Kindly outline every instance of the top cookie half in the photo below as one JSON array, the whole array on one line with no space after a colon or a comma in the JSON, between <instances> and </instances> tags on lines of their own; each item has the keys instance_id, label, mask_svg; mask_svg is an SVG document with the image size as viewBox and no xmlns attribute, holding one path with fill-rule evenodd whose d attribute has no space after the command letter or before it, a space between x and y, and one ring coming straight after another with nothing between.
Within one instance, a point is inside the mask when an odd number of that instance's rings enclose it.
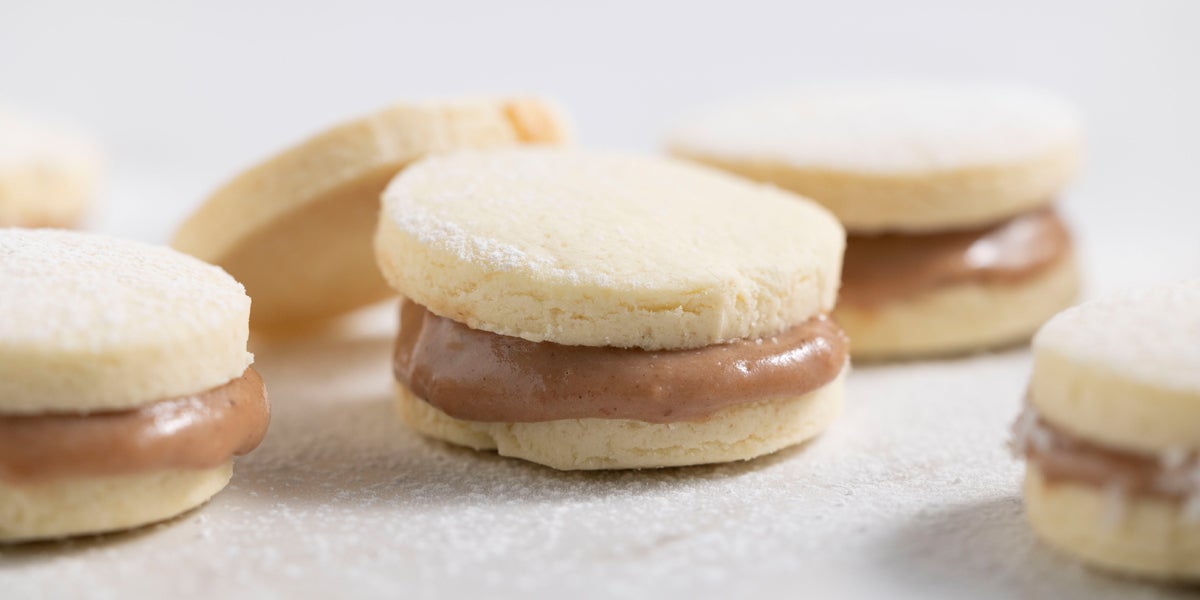
<instances>
[{"instance_id":1,"label":"top cookie half","mask_svg":"<svg viewBox=\"0 0 1200 600\"><path fill-rule=\"evenodd\" d=\"M570 345L679 349L774 334L833 307L838 285L845 233L830 213L802 197L705 168L666 158L532 148L462 153L423 160L399 175L387 188L375 246L382 272L398 291L437 314L494 333Z\"/></svg>"},{"instance_id":2,"label":"top cookie half","mask_svg":"<svg viewBox=\"0 0 1200 600\"><path fill-rule=\"evenodd\" d=\"M206 391L241 376L253 358L246 350L250 302L241 285L220 269L166 248L108 237L53 230L9 229L0 229L0 361L0 414L123 409Z\"/></svg>"},{"instance_id":3,"label":"top cookie half","mask_svg":"<svg viewBox=\"0 0 1200 600\"><path fill-rule=\"evenodd\" d=\"M217 191L179 228L172 246L223 268L244 284L255 302L253 325L277 329L334 316L389 296L390 291L375 266L371 242L379 210L379 196L390 178L410 163L426 155L456 150L528 143L559 143L569 138L569 126L554 106L538 99L463 99L455 100L397 103L374 113L327 130L242 173Z\"/></svg>"},{"instance_id":4,"label":"top cookie half","mask_svg":"<svg viewBox=\"0 0 1200 600\"><path fill-rule=\"evenodd\" d=\"M993 223L1051 203L1078 171L1082 131L1075 112L1065 101L1044 92L1016 87L974 84L865 83L822 86L741 101L694 113L679 124L667 137L670 152L807 195L831 209L851 232L907 231L912 232L967 228Z\"/></svg>"}]
</instances>

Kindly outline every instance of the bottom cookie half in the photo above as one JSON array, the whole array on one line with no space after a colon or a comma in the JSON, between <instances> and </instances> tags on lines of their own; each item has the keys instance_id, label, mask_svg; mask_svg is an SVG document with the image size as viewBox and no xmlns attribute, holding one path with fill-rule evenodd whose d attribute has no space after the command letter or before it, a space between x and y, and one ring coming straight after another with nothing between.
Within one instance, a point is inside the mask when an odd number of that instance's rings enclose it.
<instances>
[{"instance_id":1,"label":"bottom cookie half","mask_svg":"<svg viewBox=\"0 0 1200 600\"><path fill-rule=\"evenodd\" d=\"M1066 256L1037 276L1021 282L969 283L955 284L875 307L839 305L833 315L850 338L851 354L855 360L881 360L958 354L1012 344L1026 340L1050 317L1073 304L1079 289L1079 276L1074 256Z\"/></svg>"},{"instance_id":2,"label":"bottom cookie half","mask_svg":"<svg viewBox=\"0 0 1200 600\"><path fill-rule=\"evenodd\" d=\"M121 530L169 519L203 504L227 485L232 473L232 461L212 469L200 470L174 470L132 475L92 478L67 478L29 484L9 484L0 482L0 544L51 539Z\"/></svg>"},{"instance_id":3,"label":"bottom cookie half","mask_svg":"<svg viewBox=\"0 0 1200 600\"><path fill-rule=\"evenodd\" d=\"M1153 578L1192 581L1200 580L1200 518L1190 517L1181 502L1153 496L1139 495L1123 496L1100 487L1067 482L1048 482L1036 465L1029 463L1024 488L1027 517L1038 536L1048 544L1091 565L1122 574Z\"/></svg>"},{"instance_id":4,"label":"bottom cookie half","mask_svg":"<svg viewBox=\"0 0 1200 600\"><path fill-rule=\"evenodd\" d=\"M745 460L772 453L814 437L826 429L840 411L845 373L844 368L837 378L816 390L800 396L753 403L723 409L705 420L664 424L622 419L569 419L531 423L495 423L468 421L453 418L416 396L403 385L397 385L397 405L400 415L409 426L427 436L480 450L495 450L501 455L519 458L563 470L654 468L704 464Z\"/></svg>"}]
</instances>

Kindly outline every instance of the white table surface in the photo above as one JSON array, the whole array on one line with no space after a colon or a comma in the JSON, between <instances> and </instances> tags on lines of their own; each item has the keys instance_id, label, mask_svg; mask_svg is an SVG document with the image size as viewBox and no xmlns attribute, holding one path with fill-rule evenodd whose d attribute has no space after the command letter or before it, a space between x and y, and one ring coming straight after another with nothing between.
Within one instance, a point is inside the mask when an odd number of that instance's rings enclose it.
<instances>
[{"instance_id":1,"label":"white table surface","mask_svg":"<svg viewBox=\"0 0 1200 600\"><path fill-rule=\"evenodd\" d=\"M207 505L168 523L125 534L0 550L0 598L55 597L600 597L604 596L982 598L1167 598L1184 591L1095 574L1037 543L1024 523L1018 489L1022 471L1004 447L1028 375L1029 355L1022 349L962 359L854 369L843 416L827 434L801 448L742 464L624 473L564 473L428 441L406 430L391 413L390 346L395 324L391 306L381 306L321 335L252 343L274 404L273 425L262 447L238 462L232 485ZM111 180L91 228L160 242L203 194L248 162L339 118L398 98L466 90L544 89L575 113L584 144L651 150L676 112L725 95L815 80L875 74L1026 81L1059 90L1081 105L1090 130L1088 171L1063 202L1080 238L1091 294L1200 274L1200 227L1195 142L1200 136L1200 45L1194 33L1200 2L1017 2L971 9L950 0L903 3L738 3L739 17L682 2L619 2L587 8L540 2L383 4L347 0L331 8L292 2L183 4L143 2L0 3L0 100L68 116L100 137L111 157Z\"/></svg>"}]
</instances>

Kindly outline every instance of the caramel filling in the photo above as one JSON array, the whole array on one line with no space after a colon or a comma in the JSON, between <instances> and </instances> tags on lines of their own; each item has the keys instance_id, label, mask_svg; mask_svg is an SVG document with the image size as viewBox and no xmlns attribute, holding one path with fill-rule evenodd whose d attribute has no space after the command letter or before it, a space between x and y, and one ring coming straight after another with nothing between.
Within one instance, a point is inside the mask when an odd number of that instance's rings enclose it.
<instances>
[{"instance_id":1,"label":"caramel filling","mask_svg":"<svg viewBox=\"0 0 1200 600\"><path fill-rule=\"evenodd\" d=\"M839 302L845 305L871 307L951 284L966 282L1019 282L1039 274L1071 251L1071 235L1053 209L1047 208L1023 214L993 226L971 230L918 234L850 235L847 240Z\"/></svg>"},{"instance_id":2,"label":"caramel filling","mask_svg":"<svg viewBox=\"0 0 1200 600\"><path fill-rule=\"evenodd\" d=\"M746 340L688 350L660 351L540 343L478 330L435 314L406 299L401 306L401 324L394 357L394 376L418 396L454 418L486 422L534 422L588 418L623 419L663 423L701 420L726 407L764 400L798 396L822 387L837 377L847 361L847 340L836 324L822 314L768 339Z\"/></svg>"},{"instance_id":3,"label":"caramel filling","mask_svg":"<svg viewBox=\"0 0 1200 600\"><path fill-rule=\"evenodd\" d=\"M251 367L241 377L221 386L193 396L165 400L135 409L82 414L0 415L0 481L20 483L78 476L110 476L168 469L201 469L214 468L257 447L266 433L269 419L269 406L263 380Z\"/></svg>"},{"instance_id":4,"label":"caramel filling","mask_svg":"<svg viewBox=\"0 0 1200 600\"><path fill-rule=\"evenodd\" d=\"M1047 483L1066 482L1113 490L1132 495L1147 495L1184 501L1200 492L1200 458L1193 452L1168 452L1158 455L1133 452L1105 446L1081 438L1046 421L1031 407L1027 407L1014 426L1014 450L1039 467Z\"/></svg>"}]
</instances>

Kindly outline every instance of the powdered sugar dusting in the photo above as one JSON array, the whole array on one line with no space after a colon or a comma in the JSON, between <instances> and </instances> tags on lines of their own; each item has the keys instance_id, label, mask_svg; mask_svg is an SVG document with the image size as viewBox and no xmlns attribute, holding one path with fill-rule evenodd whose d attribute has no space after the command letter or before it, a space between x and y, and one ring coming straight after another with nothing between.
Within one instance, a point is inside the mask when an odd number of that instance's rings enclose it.
<instances>
[{"instance_id":1,"label":"powdered sugar dusting","mask_svg":"<svg viewBox=\"0 0 1200 600\"><path fill-rule=\"evenodd\" d=\"M1150 385L1200 395L1200 279L1166 286L1139 289L1083 304L1064 311L1049 321L1034 338L1034 349L1049 349L1067 358Z\"/></svg>"},{"instance_id":2,"label":"powdered sugar dusting","mask_svg":"<svg viewBox=\"0 0 1200 600\"><path fill-rule=\"evenodd\" d=\"M1079 143L1080 125L1073 109L1063 100L1047 93L1019 87L987 84L938 84L887 82L864 82L799 89L792 92L747 99L699 112L684 120L668 137L671 147L681 152L729 159L777 162L803 168L824 168L880 173L892 173L959 168L1031 159L1056 148Z\"/></svg>"},{"instance_id":3,"label":"powdered sugar dusting","mask_svg":"<svg viewBox=\"0 0 1200 600\"><path fill-rule=\"evenodd\" d=\"M0 229L0 325L0 347L37 347L50 352L96 352L127 344L140 344L227 326L235 314L246 311L250 301L240 284L220 269L164 247L94 235L50 230Z\"/></svg>"},{"instance_id":4,"label":"powdered sugar dusting","mask_svg":"<svg viewBox=\"0 0 1200 600\"><path fill-rule=\"evenodd\" d=\"M498 271L522 269L536 277L582 285L616 285L646 288L712 285L725 279L745 277L759 271L808 273L831 258L825 251L840 248L840 231L826 211L771 189L672 160L607 154L526 149L465 153L427 159L406 170L384 193L385 215L424 244L448 251L464 262L489 266Z\"/></svg>"}]
</instances>

